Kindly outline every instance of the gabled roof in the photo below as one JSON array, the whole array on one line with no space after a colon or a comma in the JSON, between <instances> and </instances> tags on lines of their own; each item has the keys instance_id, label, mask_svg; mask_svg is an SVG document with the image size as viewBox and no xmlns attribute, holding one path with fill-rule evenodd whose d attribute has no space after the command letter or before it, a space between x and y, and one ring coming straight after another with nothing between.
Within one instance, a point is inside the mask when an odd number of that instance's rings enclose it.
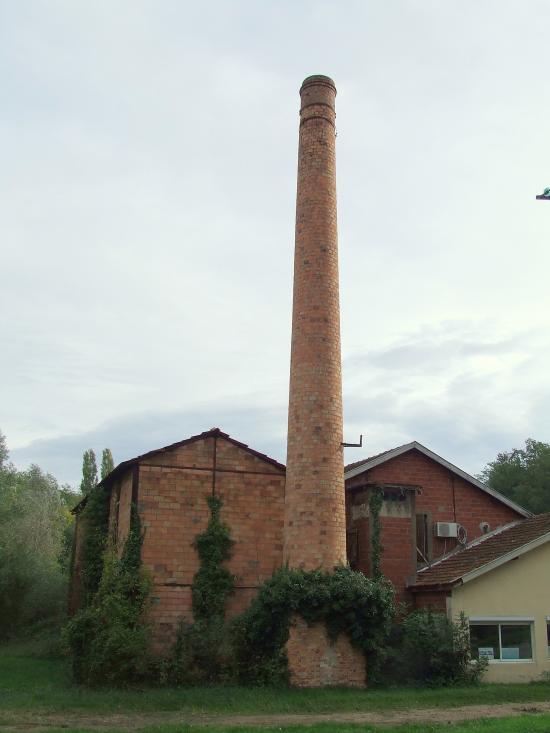
<instances>
[{"instance_id":1,"label":"gabled roof","mask_svg":"<svg viewBox=\"0 0 550 733\"><path fill-rule=\"evenodd\" d=\"M197 441L213 437L221 438L262 460L274 466L282 471L286 471L286 467L274 459L249 447L248 445L236 440L216 427L204 432L161 448L156 449L122 462L115 467L97 486L107 486L122 475L126 470L144 460ZM78 513L85 505L87 501L87 495L73 508L72 513Z\"/></svg>"},{"instance_id":2,"label":"gabled roof","mask_svg":"<svg viewBox=\"0 0 550 733\"><path fill-rule=\"evenodd\" d=\"M347 480L410 451L415 450L441 465L456 475L470 483L499 501L505 504L524 517L531 517L533 514L510 499L444 459L415 440L411 442L368 458L349 464L345 468L345 479Z\"/></svg>"},{"instance_id":3,"label":"gabled roof","mask_svg":"<svg viewBox=\"0 0 550 733\"><path fill-rule=\"evenodd\" d=\"M465 547L454 552L418 572L416 582L410 585L411 591L454 586L467 582L545 543L550 541L550 512L514 522L498 529L473 541Z\"/></svg>"},{"instance_id":4,"label":"gabled roof","mask_svg":"<svg viewBox=\"0 0 550 733\"><path fill-rule=\"evenodd\" d=\"M122 473L130 467L144 460L192 443L201 440L213 437L221 438L242 449L260 459L274 466L285 472L286 467L274 459L249 447L248 445L236 440L216 427L204 432L161 448L156 449L128 460L121 463L97 485L102 485L110 483Z\"/></svg>"}]
</instances>

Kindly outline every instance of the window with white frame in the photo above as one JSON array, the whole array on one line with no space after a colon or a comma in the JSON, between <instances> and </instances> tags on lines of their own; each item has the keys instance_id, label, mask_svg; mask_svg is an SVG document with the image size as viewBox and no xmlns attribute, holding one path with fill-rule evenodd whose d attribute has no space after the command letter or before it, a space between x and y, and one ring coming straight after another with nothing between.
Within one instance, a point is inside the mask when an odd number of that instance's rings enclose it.
<instances>
[{"instance_id":1,"label":"window with white frame","mask_svg":"<svg viewBox=\"0 0 550 733\"><path fill-rule=\"evenodd\" d=\"M470 617L470 638L473 658L486 658L489 662L498 661L504 662L523 661L529 661L533 659L533 644L532 640L533 626L533 619L501 618L474 619Z\"/></svg>"}]
</instances>

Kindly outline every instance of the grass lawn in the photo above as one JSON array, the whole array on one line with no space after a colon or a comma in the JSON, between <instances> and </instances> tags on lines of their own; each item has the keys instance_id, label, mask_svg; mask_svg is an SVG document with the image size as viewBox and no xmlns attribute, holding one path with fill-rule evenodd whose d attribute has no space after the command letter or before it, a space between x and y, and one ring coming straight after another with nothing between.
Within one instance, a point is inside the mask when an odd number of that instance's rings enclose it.
<instances>
[{"instance_id":1,"label":"grass lawn","mask_svg":"<svg viewBox=\"0 0 550 733\"><path fill-rule=\"evenodd\" d=\"M379 690L354 690L346 689L300 690L265 688L218 687L214 688L146 688L121 690L84 688L72 684L67 663L57 659L39 659L23 655L15 648L5 647L0 650L0 710L38 710L46 712L78 711L123 712L184 711L190 713L311 713L396 710L410 708L447 708L473 704L495 704L507 702L533 702L550 699L550 683L483 685L477 687L435 688L402 688Z\"/></svg>"},{"instance_id":2,"label":"grass lawn","mask_svg":"<svg viewBox=\"0 0 550 733\"><path fill-rule=\"evenodd\" d=\"M197 733L201 731L205 733L550 733L550 715L537 715L467 723L452 725L440 725L436 726L424 725L388 727L328 723L309 726L241 727L220 727L158 726L141 729L139 733ZM64 728L60 729L48 728L48 733L98 733L86 729ZM111 731L102 731L102 733L120 733L116 730Z\"/></svg>"},{"instance_id":3,"label":"grass lawn","mask_svg":"<svg viewBox=\"0 0 550 733\"><path fill-rule=\"evenodd\" d=\"M185 714L227 714L344 713L401 710L416 708L450 708L474 704L531 703L550 699L550 681L527 684L485 685L467 688L359 690L338 689L308 690L227 687L201 688L90 689L73 685L68 664L65 660L32 657L28 645L0 647L0 725L13 722L13 716L28 713L72 713L75 724L74 714L90 715L116 713L137 714L141 713L174 712ZM210 727L201 729L212 733L266 731L324 733L379 733L434 733L445 730L454 733L550 733L550 715L530 715L526 717L484 721L473 724L434 726L379 727L333 723L297 726L253 727ZM200 728L173 724L139 729L150 733L182 733ZM76 733L85 729L63 727L64 733ZM56 733L53 726L48 733Z\"/></svg>"}]
</instances>

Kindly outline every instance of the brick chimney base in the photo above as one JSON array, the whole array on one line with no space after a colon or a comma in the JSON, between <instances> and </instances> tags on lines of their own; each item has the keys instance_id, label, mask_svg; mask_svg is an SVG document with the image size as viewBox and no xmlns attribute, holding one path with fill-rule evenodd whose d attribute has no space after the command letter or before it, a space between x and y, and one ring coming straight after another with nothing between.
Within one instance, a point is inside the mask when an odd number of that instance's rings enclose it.
<instances>
[{"instance_id":1,"label":"brick chimney base","mask_svg":"<svg viewBox=\"0 0 550 733\"><path fill-rule=\"evenodd\" d=\"M347 636L341 633L335 641L329 640L324 623L307 624L302 617L294 615L291 622L289 638L286 646L291 684L296 687L318 687L333 686L366 687L366 666L364 654L352 645Z\"/></svg>"}]
</instances>

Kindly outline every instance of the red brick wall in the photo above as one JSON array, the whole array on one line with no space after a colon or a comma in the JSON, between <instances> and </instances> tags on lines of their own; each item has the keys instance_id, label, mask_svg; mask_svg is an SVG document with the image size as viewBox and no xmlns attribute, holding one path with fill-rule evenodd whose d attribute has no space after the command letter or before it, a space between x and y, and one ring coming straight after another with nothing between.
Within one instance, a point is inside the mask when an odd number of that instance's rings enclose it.
<instances>
[{"instance_id":1,"label":"red brick wall","mask_svg":"<svg viewBox=\"0 0 550 733\"><path fill-rule=\"evenodd\" d=\"M282 539L284 504L284 474L282 470L221 438L216 439L216 470L214 475L214 438L210 437L143 460L139 467L138 506L145 534L141 557L153 576L154 588L152 614L157 649L165 649L172 641L180 618L191 620L191 584L198 567L198 557L193 545L195 537L205 529L210 515L206 500L214 491L223 499L222 518L230 526L235 545L228 567L236 576L236 593L230 602L228 611L230 615L244 610L260 585L282 564Z\"/></svg>"},{"instance_id":2,"label":"red brick wall","mask_svg":"<svg viewBox=\"0 0 550 733\"><path fill-rule=\"evenodd\" d=\"M447 613L447 599L451 597L451 593L443 592L430 592L414 593L414 604L417 609L430 609L442 613Z\"/></svg>"},{"instance_id":3,"label":"red brick wall","mask_svg":"<svg viewBox=\"0 0 550 733\"><path fill-rule=\"evenodd\" d=\"M124 476L120 484L118 506L118 514L116 523L117 531L117 547L120 555L123 551L125 542L128 536L130 528L130 520L132 497L132 470L129 470Z\"/></svg>"},{"instance_id":4,"label":"red brick wall","mask_svg":"<svg viewBox=\"0 0 550 733\"><path fill-rule=\"evenodd\" d=\"M421 493L417 493L410 523L407 519L381 516L382 570L394 584L400 599L412 600L406 590L407 582L415 572L416 560L411 552L416 542L415 514L429 513L432 533L432 560L457 547L456 540L433 537L433 523L438 522L457 522L466 528L469 542L482 534L479 524L489 522L491 530L520 518L515 511L475 486L460 478L438 463L416 451L412 450L355 477L347 482L347 501L348 529L359 528L359 543L360 559L357 568L368 574L370 570L370 558L369 521L364 519L353 522L351 517L352 505L359 490L351 491L352 487L368 483L401 484L421 487Z\"/></svg>"},{"instance_id":5,"label":"red brick wall","mask_svg":"<svg viewBox=\"0 0 550 733\"><path fill-rule=\"evenodd\" d=\"M284 558L291 567L332 569L346 560L346 552L342 433L342 398L336 197L335 142L335 84L326 77L317 76L306 79L300 91L301 99L299 138L291 360L288 428Z\"/></svg>"},{"instance_id":6,"label":"red brick wall","mask_svg":"<svg viewBox=\"0 0 550 733\"><path fill-rule=\"evenodd\" d=\"M349 638L344 634L340 634L335 641L329 639L325 625L321 623L309 625L300 617L295 615L291 622L289 637L286 645L291 685L298 687L350 686L357 687L364 687L366 683L366 666L364 654L350 643Z\"/></svg>"},{"instance_id":7,"label":"red brick wall","mask_svg":"<svg viewBox=\"0 0 550 733\"><path fill-rule=\"evenodd\" d=\"M402 503L384 499L379 517L381 534L381 571L394 583L398 601L409 601L410 597L404 588L414 575L416 568L413 552L415 503L413 494L408 493ZM371 490L347 491L348 531L357 531L358 558L353 567L368 575L372 575L371 539L372 529L369 501Z\"/></svg>"}]
</instances>

